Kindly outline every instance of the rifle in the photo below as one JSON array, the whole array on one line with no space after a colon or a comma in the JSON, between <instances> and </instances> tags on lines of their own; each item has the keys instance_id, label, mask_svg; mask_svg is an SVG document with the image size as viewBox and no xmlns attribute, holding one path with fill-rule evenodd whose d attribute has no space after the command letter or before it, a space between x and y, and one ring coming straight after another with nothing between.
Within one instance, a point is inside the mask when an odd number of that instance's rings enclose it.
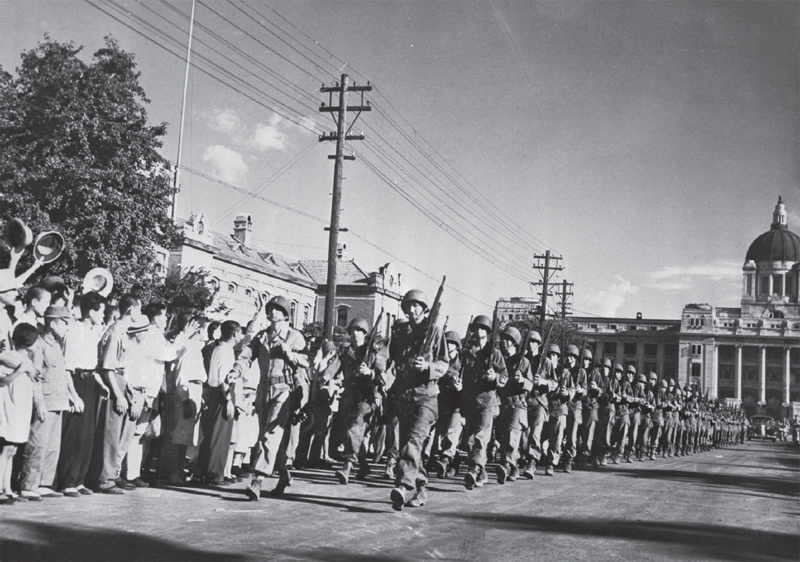
<instances>
[{"instance_id":1,"label":"rifle","mask_svg":"<svg viewBox=\"0 0 800 562\"><path fill-rule=\"evenodd\" d=\"M496 308L493 314L493 318L491 338L491 346L494 350L497 344L499 324Z\"/></svg>"},{"instance_id":2,"label":"rifle","mask_svg":"<svg viewBox=\"0 0 800 562\"><path fill-rule=\"evenodd\" d=\"M417 355L427 358L432 351L434 344L434 336L436 332L436 322L437 322L441 304L440 302L444 287L446 276L443 276L443 278L436 295L428 317L428 324L426 328L426 332L420 349Z\"/></svg>"},{"instance_id":3,"label":"rifle","mask_svg":"<svg viewBox=\"0 0 800 562\"><path fill-rule=\"evenodd\" d=\"M373 357L372 356L376 351L374 348L378 333L378 330L381 324L384 313L384 309L382 308L377 319L376 320L370 333L363 362L369 367Z\"/></svg>"},{"instance_id":4,"label":"rifle","mask_svg":"<svg viewBox=\"0 0 800 562\"><path fill-rule=\"evenodd\" d=\"M549 328L546 335L545 339L543 341L540 353L540 360L536 375L537 376L541 375L544 372L545 354L549 346L552 333L555 323L553 322ZM530 328L529 333L534 328Z\"/></svg>"},{"instance_id":5,"label":"rifle","mask_svg":"<svg viewBox=\"0 0 800 562\"><path fill-rule=\"evenodd\" d=\"M463 384L463 378L465 366L462 354L462 360L461 367L459 370L457 378L454 382L454 386L459 387ZM464 342L465 344L469 344L470 340L471 328L474 316L471 316L469 320L468 326L465 337Z\"/></svg>"}]
</instances>

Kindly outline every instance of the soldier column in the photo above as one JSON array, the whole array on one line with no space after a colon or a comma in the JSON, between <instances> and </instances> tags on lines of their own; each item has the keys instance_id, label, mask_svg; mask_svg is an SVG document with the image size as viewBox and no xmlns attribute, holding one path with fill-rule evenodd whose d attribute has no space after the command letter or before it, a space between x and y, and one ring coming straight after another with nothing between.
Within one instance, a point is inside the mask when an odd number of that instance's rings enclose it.
<instances>
[{"instance_id":1,"label":"soldier column","mask_svg":"<svg viewBox=\"0 0 800 562\"><path fill-rule=\"evenodd\" d=\"M743 345L739 344L735 346L736 348L736 359L735 382L735 397L740 403L742 399L742 361L743 351L742 346Z\"/></svg>"},{"instance_id":2,"label":"soldier column","mask_svg":"<svg viewBox=\"0 0 800 562\"><path fill-rule=\"evenodd\" d=\"M759 349L760 349L759 371L759 402L764 403L766 402L766 346L762 345Z\"/></svg>"},{"instance_id":3,"label":"soldier column","mask_svg":"<svg viewBox=\"0 0 800 562\"><path fill-rule=\"evenodd\" d=\"M783 402L786 404L790 403L791 396L790 393L790 357L791 347L785 347L784 350L785 359L784 360L783 378L784 384L784 398Z\"/></svg>"}]
</instances>

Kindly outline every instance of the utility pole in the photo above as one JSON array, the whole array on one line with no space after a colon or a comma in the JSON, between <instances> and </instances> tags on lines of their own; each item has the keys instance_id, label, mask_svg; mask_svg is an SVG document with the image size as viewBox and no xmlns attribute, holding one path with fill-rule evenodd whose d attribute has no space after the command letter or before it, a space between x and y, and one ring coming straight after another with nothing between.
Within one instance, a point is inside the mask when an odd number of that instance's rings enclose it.
<instances>
[{"instance_id":1,"label":"utility pole","mask_svg":"<svg viewBox=\"0 0 800 562\"><path fill-rule=\"evenodd\" d=\"M368 103L364 105L364 93L372 90L371 85L363 86L349 85L349 78L348 74L342 74L340 82L328 87L322 86L321 93L329 93L329 104L322 103L319 111L325 113L331 113L337 128L336 133L324 134L319 137L320 142L336 140L336 154L327 158L334 160L334 173L331 218L329 230L327 285L324 320L324 335L329 341L333 340L337 274L337 256L340 212L341 208L341 193L343 166L343 160L355 160L355 155L343 155L344 141L361 140L365 138L363 134L353 135L349 134L352 127L362 111L370 111L371 107ZM347 94L352 91L361 93L361 104L357 106L347 106ZM357 113L349 127L346 126L348 111ZM338 93L338 106L333 105L333 93Z\"/></svg>"},{"instance_id":2,"label":"utility pole","mask_svg":"<svg viewBox=\"0 0 800 562\"><path fill-rule=\"evenodd\" d=\"M179 177L181 161L182 146L184 131L186 101L190 68L190 64L195 12L195 0L193 0L192 4L188 42L187 51L185 75L181 113L180 127L178 141L178 149L174 177L174 190L171 208L171 218L173 222L177 219L177 202L179 186Z\"/></svg>"},{"instance_id":3,"label":"utility pole","mask_svg":"<svg viewBox=\"0 0 800 562\"><path fill-rule=\"evenodd\" d=\"M532 285L543 287L540 296L541 307L540 314L540 329L544 329L544 324L547 313L547 298L550 294L551 288L551 280L554 274L563 270L563 267L560 263L563 257L551 255L550 249L543 255L534 255L534 259L538 261L532 267L541 272L541 281L532 283Z\"/></svg>"},{"instance_id":4,"label":"utility pole","mask_svg":"<svg viewBox=\"0 0 800 562\"><path fill-rule=\"evenodd\" d=\"M572 291L573 283L569 283L565 280L562 281L561 293L559 294L560 300L559 305L561 309L561 347L563 352L565 343L564 338L565 323L567 314L571 310L568 310L571 305L569 302L568 297L573 295Z\"/></svg>"}]
</instances>

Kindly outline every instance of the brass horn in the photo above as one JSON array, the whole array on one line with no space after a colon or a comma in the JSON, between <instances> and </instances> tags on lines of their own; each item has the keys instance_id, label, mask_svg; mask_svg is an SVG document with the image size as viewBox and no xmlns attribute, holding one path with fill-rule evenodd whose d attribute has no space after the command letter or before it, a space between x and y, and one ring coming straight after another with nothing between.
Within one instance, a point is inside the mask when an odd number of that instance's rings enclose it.
<instances>
[{"instance_id":1,"label":"brass horn","mask_svg":"<svg viewBox=\"0 0 800 562\"><path fill-rule=\"evenodd\" d=\"M97 292L103 297L107 298L113 289L114 284L112 275L108 269L97 267L88 272L84 278L82 286L84 295L90 292Z\"/></svg>"}]
</instances>

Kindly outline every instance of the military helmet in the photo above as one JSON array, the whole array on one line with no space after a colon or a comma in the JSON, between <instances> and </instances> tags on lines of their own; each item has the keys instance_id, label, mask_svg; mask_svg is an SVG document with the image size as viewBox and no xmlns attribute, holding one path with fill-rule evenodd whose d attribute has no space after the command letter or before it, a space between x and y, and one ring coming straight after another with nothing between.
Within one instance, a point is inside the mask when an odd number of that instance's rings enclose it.
<instances>
[{"instance_id":1,"label":"military helmet","mask_svg":"<svg viewBox=\"0 0 800 562\"><path fill-rule=\"evenodd\" d=\"M624 372L624 369L622 365L618 363L617 362L614 366L614 369L615 371Z\"/></svg>"},{"instance_id":2,"label":"military helmet","mask_svg":"<svg viewBox=\"0 0 800 562\"><path fill-rule=\"evenodd\" d=\"M514 342L515 346L519 346L521 342L522 337L518 329L512 326L507 326L501 334L501 336L509 339Z\"/></svg>"},{"instance_id":3,"label":"military helmet","mask_svg":"<svg viewBox=\"0 0 800 562\"><path fill-rule=\"evenodd\" d=\"M610 368L608 369L613 369L614 366L613 363L610 358L605 358L603 362L603 366L606 367Z\"/></svg>"},{"instance_id":4,"label":"military helmet","mask_svg":"<svg viewBox=\"0 0 800 562\"><path fill-rule=\"evenodd\" d=\"M347 328L347 333L352 333L353 330L357 329L362 330L365 334L369 334L370 330L369 325L365 319L361 318L355 318L351 320Z\"/></svg>"},{"instance_id":5,"label":"military helmet","mask_svg":"<svg viewBox=\"0 0 800 562\"><path fill-rule=\"evenodd\" d=\"M677 386L674 391L676 396L682 396L682 392L679 386Z\"/></svg>"},{"instance_id":6,"label":"military helmet","mask_svg":"<svg viewBox=\"0 0 800 562\"><path fill-rule=\"evenodd\" d=\"M636 368L632 365L628 365L625 369L625 373L630 373L635 375L636 373Z\"/></svg>"},{"instance_id":7,"label":"military helmet","mask_svg":"<svg viewBox=\"0 0 800 562\"><path fill-rule=\"evenodd\" d=\"M646 383L647 381L647 377L643 374L639 374L637 377L637 382Z\"/></svg>"},{"instance_id":8,"label":"military helmet","mask_svg":"<svg viewBox=\"0 0 800 562\"><path fill-rule=\"evenodd\" d=\"M477 315L474 319L470 327L474 329L480 327L485 328L488 332L492 332L493 324L490 318L485 315Z\"/></svg>"},{"instance_id":9,"label":"military helmet","mask_svg":"<svg viewBox=\"0 0 800 562\"><path fill-rule=\"evenodd\" d=\"M656 380L658 379L658 375L654 372L650 372L649 377L650 380Z\"/></svg>"},{"instance_id":10,"label":"military helmet","mask_svg":"<svg viewBox=\"0 0 800 562\"><path fill-rule=\"evenodd\" d=\"M577 346L570 344L567 348L565 354L565 356L573 356L577 358L579 354L579 350Z\"/></svg>"},{"instance_id":11,"label":"military helmet","mask_svg":"<svg viewBox=\"0 0 800 562\"><path fill-rule=\"evenodd\" d=\"M664 379L662 379L660 386L663 388L668 388L668 384L666 380Z\"/></svg>"},{"instance_id":12,"label":"military helmet","mask_svg":"<svg viewBox=\"0 0 800 562\"><path fill-rule=\"evenodd\" d=\"M550 344L547 351L547 355L554 353L560 356L561 354L560 347L556 344Z\"/></svg>"},{"instance_id":13,"label":"military helmet","mask_svg":"<svg viewBox=\"0 0 800 562\"><path fill-rule=\"evenodd\" d=\"M669 386L675 386L675 382L674 379L670 378L669 381Z\"/></svg>"},{"instance_id":14,"label":"military helmet","mask_svg":"<svg viewBox=\"0 0 800 562\"><path fill-rule=\"evenodd\" d=\"M529 340L533 342L536 342L540 344L542 343L542 339L541 336L538 331L534 330L531 327L530 331Z\"/></svg>"},{"instance_id":15,"label":"military helmet","mask_svg":"<svg viewBox=\"0 0 800 562\"><path fill-rule=\"evenodd\" d=\"M450 343L454 343L460 347L461 345L461 337L456 331L450 330L445 333L445 338L446 342Z\"/></svg>"},{"instance_id":16,"label":"military helmet","mask_svg":"<svg viewBox=\"0 0 800 562\"><path fill-rule=\"evenodd\" d=\"M402 300L401 304L401 308L403 312L407 314L408 306L412 303L416 302L423 306L423 308L427 310L429 308L428 299L426 295L420 290L416 289L412 289L405 294Z\"/></svg>"},{"instance_id":17,"label":"military helmet","mask_svg":"<svg viewBox=\"0 0 800 562\"><path fill-rule=\"evenodd\" d=\"M593 359L593 355L591 351L587 349L584 349L581 359L589 359L590 361Z\"/></svg>"},{"instance_id":18,"label":"military helmet","mask_svg":"<svg viewBox=\"0 0 800 562\"><path fill-rule=\"evenodd\" d=\"M291 314L291 306L287 298L282 296L276 296L271 298L268 302L266 306L266 310L269 310L271 308L276 308L283 311L288 319Z\"/></svg>"}]
</instances>

